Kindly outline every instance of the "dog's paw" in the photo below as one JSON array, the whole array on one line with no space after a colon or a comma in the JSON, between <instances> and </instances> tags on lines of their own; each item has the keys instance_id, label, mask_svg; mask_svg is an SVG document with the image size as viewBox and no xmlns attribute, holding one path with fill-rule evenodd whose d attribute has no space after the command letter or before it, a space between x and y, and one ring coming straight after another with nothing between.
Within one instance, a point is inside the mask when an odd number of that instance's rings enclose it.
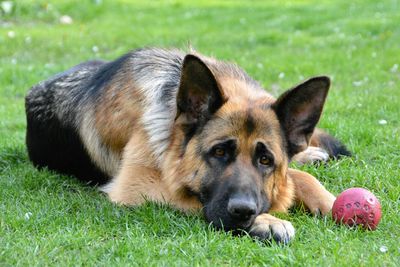
<instances>
[{"instance_id":1,"label":"dog's paw","mask_svg":"<svg viewBox=\"0 0 400 267\"><path fill-rule=\"evenodd\" d=\"M316 161L325 162L329 159L329 155L327 151L319 147L309 146L307 149L297 154L292 157L292 161L296 162L301 165L309 163L318 162Z\"/></svg>"},{"instance_id":2,"label":"dog's paw","mask_svg":"<svg viewBox=\"0 0 400 267\"><path fill-rule=\"evenodd\" d=\"M318 216L325 216L330 213L331 210L333 206L334 201L336 200L335 196L330 193L331 192L326 191L324 195L319 197L320 198L313 199L307 203L307 206L311 213Z\"/></svg>"},{"instance_id":3,"label":"dog's paw","mask_svg":"<svg viewBox=\"0 0 400 267\"><path fill-rule=\"evenodd\" d=\"M279 244L288 244L295 234L295 230L292 224L288 221L279 219L271 215L267 214L262 214L257 216L254 222L249 231L249 234L253 237L258 239L262 241L271 241L273 240Z\"/></svg>"}]
</instances>

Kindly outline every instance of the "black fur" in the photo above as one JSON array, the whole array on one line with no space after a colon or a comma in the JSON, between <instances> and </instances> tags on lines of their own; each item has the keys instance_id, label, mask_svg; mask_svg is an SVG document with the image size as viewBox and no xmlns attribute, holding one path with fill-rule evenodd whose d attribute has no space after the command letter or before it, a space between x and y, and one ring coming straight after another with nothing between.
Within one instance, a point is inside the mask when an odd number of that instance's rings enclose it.
<instances>
[{"instance_id":1,"label":"black fur","mask_svg":"<svg viewBox=\"0 0 400 267\"><path fill-rule=\"evenodd\" d=\"M319 140L319 146L325 149L329 155L331 157L329 158L337 159L341 158L343 156L352 156L351 152L347 149L345 145L343 144L338 140L326 133L320 133Z\"/></svg>"},{"instance_id":2,"label":"black fur","mask_svg":"<svg viewBox=\"0 0 400 267\"><path fill-rule=\"evenodd\" d=\"M94 71L105 63L101 61L91 61L76 66L67 71L56 75L44 82L32 87L26 98L27 131L26 136L26 141L29 157L35 166L40 168L45 167L65 174L77 176L80 180L93 184L102 184L108 181L107 175L94 165L86 151L80 139L75 123L78 116L76 106L82 104L78 101L83 101L87 90L81 90L81 86L85 85L90 76L84 75L74 75L84 69ZM72 100L64 105L65 99L58 99L60 93L66 95ZM68 84L76 84L83 84L77 87L68 87ZM61 109L62 116L56 112Z\"/></svg>"},{"instance_id":3,"label":"black fur","mask_svg":"<svg viewBox=\"0 0 400 267\"><path fill-rule=\"evenodd\" d=\"M279 97L272 107L276 113L281 124L282 129L285 134L287 142L287 154L290 157L306 149L310 138L321 115L324 103L329 89L330 81L328 77L322 76L312 78L297 86L292 89L287 91Z\"/></svg>"},{"instance_id":4,"label":"black fur","mask_svg":"<svg viewBox=\"0 0 400 267\"><path fill-rule=\"evenodd\" d=\"M83 181L93 184L102 184L108 181L107 175L97 168L92 162L81 142L76 130L71 127L63 125L57 118L51 117L40 121L36 119L34 114L29 114L27 118L27 131L26 140L29 157L35 166L40 168L45 167L69 175L73 175Z\"/></svg>"},{"instance_id":5,"label":"black fur","mask_svg":"<svg viewBox=\"0 0 400 267\"><path fill-rule=\"evenodd\" d=\"M256 127L256 123L254 118L253 117L249 112L248 115L246 119L246 130L249 136L253 131L254 131Z\"/></svg>"},{"instance_id":6,"label":"black fur","mask_svg":"<svg viewBox=\"0 0 400 267\"><path fill-rule=\"evenodd\" d=\"M115 60L102 65L99 69L94 72L90 79L88 79L87 86L86 90L81 90L82 92L86 92L86 96L96 100L100 95L101 97L102 89L111 81L112 81L116 74L120 73L126 69L122 67L129 62L127 62L132 55L131 53L128 53Z\"/></svg>"},{"instance_id":7,"label":"black fur","mask_svg":"<svg viewBox=\"0 0 400 267\"><path fill-rule=\"evenodd\" d=\"M198 57L191 55L187 55L184 60L182 70L181 78L177 98L177 105L179 112L185 113L188 119L196 123L200 127L205 124L208 119L223 105L224 101L221 91L219 89L217 81L207 66Z\"/></svg>"}]
</instances>

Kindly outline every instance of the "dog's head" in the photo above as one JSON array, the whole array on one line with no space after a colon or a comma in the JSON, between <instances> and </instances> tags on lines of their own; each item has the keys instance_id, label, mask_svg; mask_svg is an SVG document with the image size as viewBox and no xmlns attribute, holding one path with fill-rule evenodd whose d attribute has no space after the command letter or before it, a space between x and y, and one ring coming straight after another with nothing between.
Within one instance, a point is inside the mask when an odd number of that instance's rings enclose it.
<instances>
[{"instance_id":1,"label":"dog's head","mask_svg":"<svg viewBox=\"0 0 400 267\"><path fill-rule=\"evenodd\" d=\"M321 114L329 86L329 80L326 76L313 78L286 92L276 100L263 93L256 97L248 97L239 90L247 90L245 82L235 84L230 81L236 77L223 78L223 75L214 75L212 70L199 58L189 54L184 60L180 85L177 97L178 112L175 124L176 131L172 134L174 150L179 151L179 162L174 175L179 177L179 185L187 191L188 195L197 197L203 206L206 219L218 228L223 228L227 230L246 229L252 224L256 216L267 211L279 201L286 201L288 206L292 196L286 190L293 190L286 187L288 162L293 155L305 149ZM285 193L287 198L283 200Z\"/></svg>"}]
</instances>

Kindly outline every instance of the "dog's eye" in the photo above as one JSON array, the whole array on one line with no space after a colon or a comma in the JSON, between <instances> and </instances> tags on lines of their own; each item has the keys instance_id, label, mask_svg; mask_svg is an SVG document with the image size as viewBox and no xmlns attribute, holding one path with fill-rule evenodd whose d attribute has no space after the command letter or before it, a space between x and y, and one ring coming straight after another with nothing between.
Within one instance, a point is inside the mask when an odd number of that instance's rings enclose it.
<instances>
[{"instance_id":1,"label":"dog's eye","mask_svg":"<svg viewBox=\"0 0 400 267\"><path fill-rule=\"evenodd\" d=\"M259 163L263 165L266 165L267 166L271 164L271 159L268 157L264 155L259 158Z\"/></svg>"},{"instance_id":2,"label":"dog's eye","mask_svg":"<svg viewBox=\"0 0 400 267\"><path fill-rule=\"evenodd\" d=\"M226 152L223 148L217 147L216 149L215 147L214 154L216 157L224 157L226 153Z\"/></svg>"},{"instance_id":3,"label":"dog's eye","mask_svg":"<svg viewBox=\"0 0 400 267\"><path fill-rule=\"evenodd\" d=\"M217 159L221 164L222 162L229 163L233 160L235 156L236 144L235 140L230 139L223 142L221 142L213 146L209 152L210 153L207 154L215 159Z\"/></svg>"}]
</instances>

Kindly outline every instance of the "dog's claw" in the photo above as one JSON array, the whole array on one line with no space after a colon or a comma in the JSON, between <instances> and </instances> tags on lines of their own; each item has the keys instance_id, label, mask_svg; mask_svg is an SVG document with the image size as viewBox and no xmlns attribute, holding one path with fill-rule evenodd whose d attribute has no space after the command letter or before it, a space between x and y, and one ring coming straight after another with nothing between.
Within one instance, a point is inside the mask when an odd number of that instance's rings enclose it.
<instances>
[{"instance_id":1,"label":"dog's claw","mask_svg":"<svg viewBox=\"0 0 400 267\"><path fill-rule=\"evenodd\" d=\"M267 214L262 214L257 217L252 227L250 228L249 233L251 236L261 241L270 241L274 240L276 243L280 244L287 245L294 236L295 234L295 230L291 223L287 221L276 218L271 215Z\"/></svg>"}]
</instances>

